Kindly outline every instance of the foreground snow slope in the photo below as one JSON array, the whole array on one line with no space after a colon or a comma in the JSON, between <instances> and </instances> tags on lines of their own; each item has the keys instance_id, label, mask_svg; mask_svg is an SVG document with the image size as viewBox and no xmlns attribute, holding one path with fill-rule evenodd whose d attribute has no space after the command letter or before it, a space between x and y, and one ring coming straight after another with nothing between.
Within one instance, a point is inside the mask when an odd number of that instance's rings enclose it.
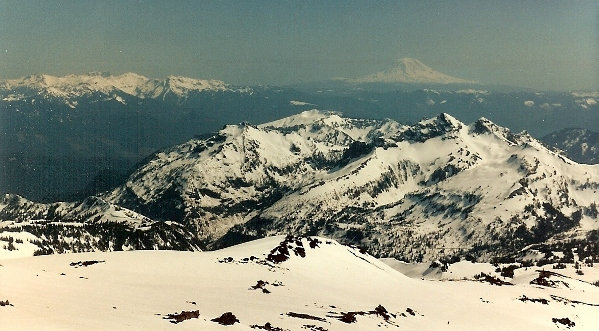
<instances>
[{"instance_id":1,"label":"foreground snow slope","mask_svg":"<svg viewBox=\"0 0 599 331\"><path fill-rule=\"evenodd\" d=\"M599 304L599 288L570 278L563 278L571 287L548 288L521 281L513 286L497 286L472 280L454 281L432 281L409 278L370 256L327 239L271 237L213 252L139 251L53 255L0 261L0 302L8 300L8 304L0 307L0 320L3 330L93 330L97 329L174 330L218 330L222 328L233 330L371 330L379 328L413 330L472 330L550 330L566 327L551 320L566 318L575 324L575 330L593 330L599 322L599 307L590 304ZM174 324L165 318L169 314L198 310L199 316ZM231 326L224 326L210 320L231 311L239 322ZM549 304L517 300L524 295L529 298L545 298ZM524 277L534 278L534 267Z\"/></svg>"}]
</instances>

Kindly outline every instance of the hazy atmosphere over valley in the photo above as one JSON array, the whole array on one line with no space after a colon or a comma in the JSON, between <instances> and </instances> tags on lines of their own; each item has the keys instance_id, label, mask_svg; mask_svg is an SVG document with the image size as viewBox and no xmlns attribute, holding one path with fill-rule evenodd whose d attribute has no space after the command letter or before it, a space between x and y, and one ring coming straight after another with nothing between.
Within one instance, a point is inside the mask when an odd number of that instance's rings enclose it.
<instances>
[{"instance_id":1,"label":"hazy atmosphere over valley","mask_svg":"<svg viewBox=\"0 0 599 331\"><path fill-rule=\"evenodd\" d=\"M176 1L22 1L0 0L0 328L4 330L176 330L363 330L386 329L423 330L597 330L599 319L599 7L595 1Z\"/></svg>"}]
</instances>

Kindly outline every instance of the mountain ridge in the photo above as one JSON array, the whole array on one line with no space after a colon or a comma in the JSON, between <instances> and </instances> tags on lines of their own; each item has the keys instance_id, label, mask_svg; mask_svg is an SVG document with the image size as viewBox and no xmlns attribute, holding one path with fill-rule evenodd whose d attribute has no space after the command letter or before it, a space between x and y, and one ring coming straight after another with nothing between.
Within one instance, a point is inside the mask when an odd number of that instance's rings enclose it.
<instances>
[{"instance_id":1,"label":"mountain ridge","mask_svg":"<svg viewBox=\"0 0 599 331\"><path fill-rule=\"evenodd\" d=\"M311 111L287 119L259 126L241 125L227 127L210 139L192 141L161 153L131 176L127 183L105 197L109 200L136 210L137 206L151 210L153 205L177 206L183 223L187 223L209 247L220 247L254 238L290 232L335 236L377 250L377 254L402 256L407 259L430 258L436 256L434 248L439 239L436 228L451 234L441 241L448 245L462 245L458 251L473 252L481 242L496 248L502 244L499 239L515 241L519 245L542 242L562 232L573 231L570 235L584 239L585 232L598 228L597 221L592 217L597 195L591 192L599 185L593 179L599 167L583 167L550 150L525 132L516 134L483 118L467 126L446 113L412 126L402 126L392 121L364 121L342 118L336 114ZM429 228L421 234L430 243L404 242L402 226ZM400 231L389 240L379 236L386 231ZM413 253L406 254L396 246L413 247ZM455 231L464 226L465 236ZM504 184L493 183L503 176ZM166 201L160 199L166 195L174 198ZM503 247L505 253L515 253L509 248ZM582 228L582 236L575 234L578 228ZM379 218L391 224L376 223ZM492 253L483 247L482 254ZM168 184L159 178L170 178ZM525 237L517 239L516 231ZM507 209L497 210L504 203ZM158 214L150 216L167 219Z\"/></svg>"},{"instance_id":2,"label":"mountain ridge","mask_svg":"<svg viewBox=\"0 0 599 331\"><path fill-rule=\"evenodd\" d=\"M268 236L283 234L318 235L365 247L377 256L389 256L411 261L431 260L442 257L471 255L486 260L504 256L514 256L532 245L575 243L585 246L599 230L598 213L599 166L580 165L553 151L525 132L515 133L484 118L466 125L447 113L410 125L403 125L391 120L375 120L347 118L336 112L309 110L296 115L259 125L244 123L226 126L209 137L198 138L161 150L149 158L118 187L86 202L51 205L36 205L26 201L0 206L0 217L15 226L32 219L71 220L79 213L93 219L98 215L96 206L109 206L108 210L125 209L149 219L154 224L179 224L173 230L181 236L179 244L188 247L192 243L199 243L197 247L213 249ZM112 212L100 213L113 219Z\"/></svg>"}]
</instances>

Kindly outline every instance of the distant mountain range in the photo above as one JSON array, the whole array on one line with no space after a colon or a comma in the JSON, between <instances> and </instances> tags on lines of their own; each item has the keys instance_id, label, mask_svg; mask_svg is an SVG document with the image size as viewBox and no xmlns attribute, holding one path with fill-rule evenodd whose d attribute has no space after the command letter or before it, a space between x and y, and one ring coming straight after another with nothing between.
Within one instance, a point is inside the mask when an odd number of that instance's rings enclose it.
<instances>
[{"instance_id":1,"label":"distant mountain range","mask_svg":"<svg viewBox=\"0 0 599 331\"><path fill-rule=\"evenodd\" d=\"M77 107L78 99L89 96L110 98L122 103L127 103L123 95L133 96L143 99L149 98L154 99L164 99L170 96L178 98L186 98L193 93L208 91L213 92L252 92L248 89L236 89L219 80L200 80L178 76L170 76L162 80L152 79L133 73L126 73L119 75L111 75L107 73L93 72L83 75L70 75L59 77L43 74L28 76L20 79L6 80L0 83L0 90L11 91L3 96L3 101L15 101L27 98L42 98L60 100L72 108Z\"/></svg>"},{"instance_id":2,"label":"distant mountain range","mask_svg":"<svg viewBox=\"0 0 599 331\"><path fill-rule=\"evenodd\" d=\"M213 131L222 125L227 117L236 117L245 112L254 112L253 107L263 108L263 104L252 97L252 90L247 88L236 88L219 81L172 77L162 80L149 79L132 73L115 76L99 73L82 75L70 75L62 77L39 75L0 82L0 132L3 138L0 142L0 190L7 192L16 192L41 201L49 201L79 198L109 188L124 177L134 164L160 148L187 140L197 134ZM248 108L236 106L248 103Z\"/></svg>"},{"instance_id":3,"label":"distant mountain range","mask_svg":"<svg viewBox=\"0 0 599 331\"><path fill-rule=\"evenodd\" d=\"M598 234L599 166L579 165L551 150L526 133L515 133L484 118L467 125L445 113L412 125L403 125L394 121L344 118L335 113L312 110L257 126L247 124L229 125L211 136L192 140L161 151L146 160L118 188L82 203L60 204L36 204L14 196L6 196L0 207L0 218L15 228L31 231L31 220L46 220L58 225L68 222L88 224L139 224L139 218L147 218L148 224L165 224L157 238L163 238L175 230L178 247L216 248L276 234L321 235L364 247L377 256L390 256L412 261L431 260L442 257L471 255L484 260L517 256L532 245L588 245ZM104 239L122 244L109 249L123 249L138 241L137 226L129 227L116 242L108 232ZM36 222L37 236L44 233L43 223ZM59 231L57 244L64 235Z\"/></svg>"}]
</instances>

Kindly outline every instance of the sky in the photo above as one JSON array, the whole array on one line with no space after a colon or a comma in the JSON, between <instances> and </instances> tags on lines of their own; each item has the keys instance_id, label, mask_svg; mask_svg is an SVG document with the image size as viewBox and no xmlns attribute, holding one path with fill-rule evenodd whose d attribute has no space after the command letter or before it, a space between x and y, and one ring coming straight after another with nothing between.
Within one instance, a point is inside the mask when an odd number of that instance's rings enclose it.
<instances>
[{"instance_id":1,"label":"sky","mask_svg":"<svg viewBox=\"0 0 599 331\"><path fill-rule=\"evenodd\" d=\"M278 85L325 80L335 77L357 77L392 67L397 59L405 57L417 58L429 66L446 74L487 84L501 84L546 90L599 89L599 2L588 0L556 1L517 0L393 1L309 0L247 1L182 1L122 0L112 1L0 0L0 79L13 78L39 73L57 75L103 71L115 74L133 72L155 78L177 75L206 79L220 79L232 84L263 84Z\"/></svg>"}]
</instances>

